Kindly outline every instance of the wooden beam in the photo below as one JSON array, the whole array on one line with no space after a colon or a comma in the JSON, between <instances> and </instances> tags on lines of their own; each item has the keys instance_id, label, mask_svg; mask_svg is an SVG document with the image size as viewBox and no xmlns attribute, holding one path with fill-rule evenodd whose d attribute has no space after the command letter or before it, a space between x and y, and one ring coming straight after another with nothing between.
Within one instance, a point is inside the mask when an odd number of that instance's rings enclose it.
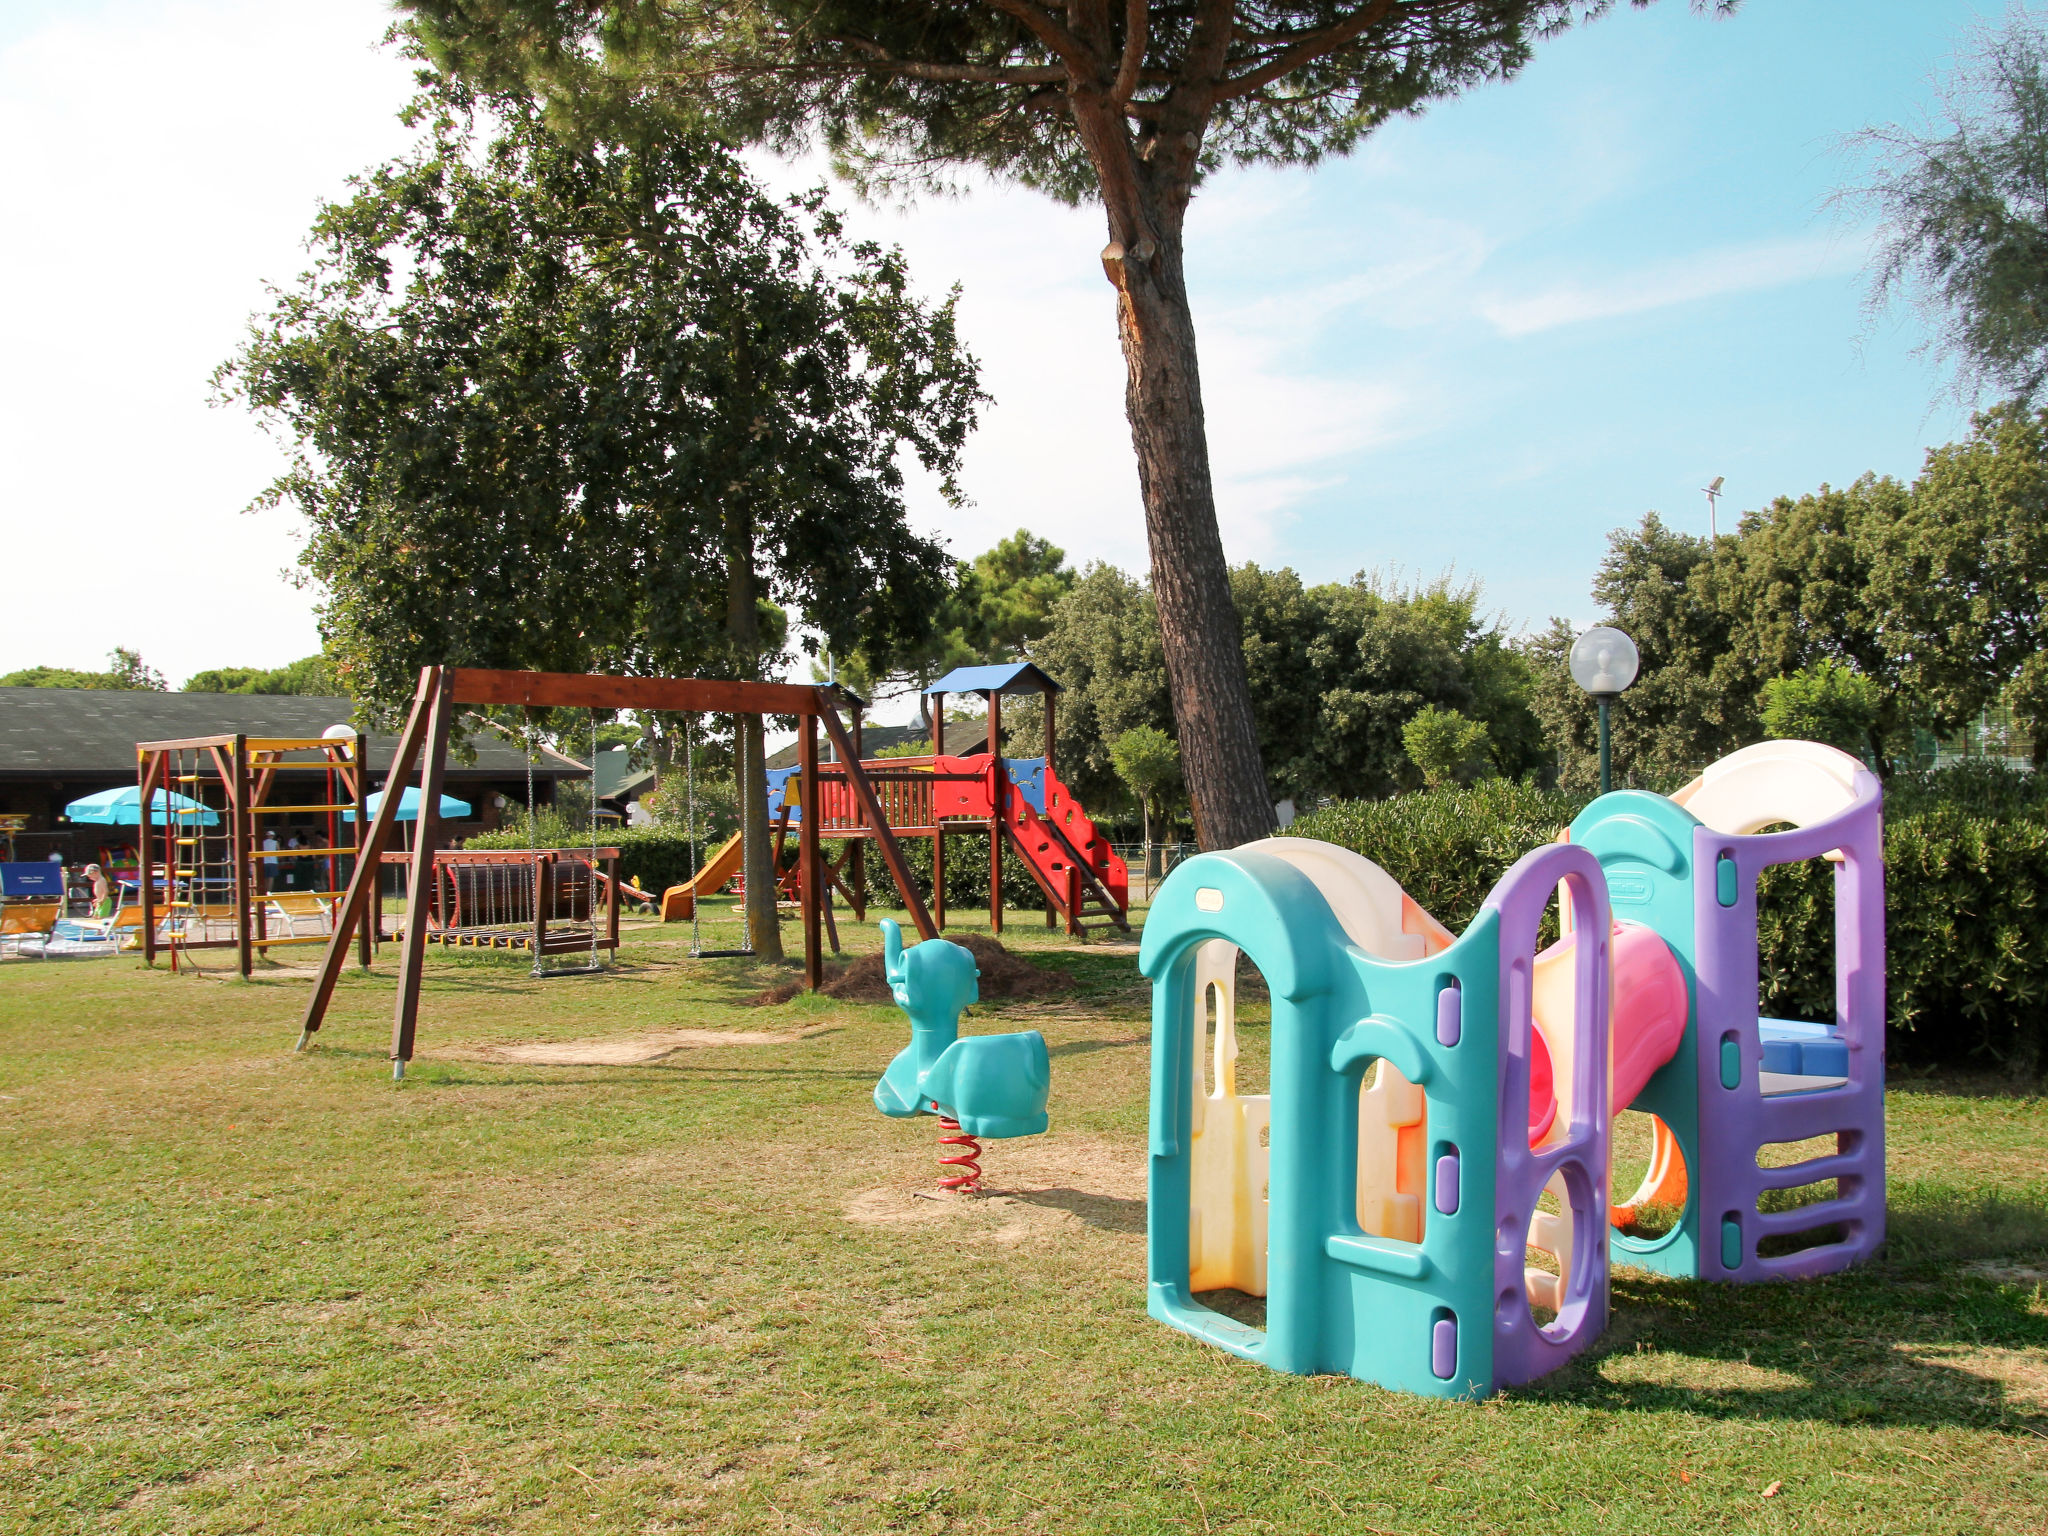
<instances>
[{"instance_id":1,"label":"wooden beam","mask_svg":"<svg viewBox=\"0 0 2048 1536\"><path fill-rule=\"evenodd\" d=\"M808 715L799 721L798 739L801 798L799 833L799 878L806 987L815 993L823 984L822 938L820 928L823 887L821 876L818 831L821 815L815 719Z\"/></svg>"},{"instance_id":2,"label":"wooden beam","mask_svg":"<svg viewBox=\"0 0 2048 1536\"><path fill-rule=\"evenodd\" d=\"M857 840L849 840L847 846L853 858L849 872L850 886L845 894L857 922L865 922L866 892L864 852ZM850 710L851 736L851 751L840 756L859 763L863 750L863 707L857 703ZM855 823L858 828L865 817L857 800L855 810Z\"/></svg>"},{"instance_id":3,"label":"wooden beam","mask_svg":"<svg viewBox=\"0 0 2048 1536\"><path fill-rule=\"evenodd\" d=\"M989 911L992 934L999 937L1002 931L1003 909L1002 891L1003 845L1001 831L1006 819L1008 779L1001 752L1001 714L1000 693L992 688L987 695L987 747L990 763L989 789L991 808L989 823L990 846L989 859L990 894Z\"/></svg>"},{"instance_id":4,"label":"wooden beam","mask_svg":"<svg viewBox=\"0 0 2048 1536\"><path fill-rule=\"evenodd\" d=\"M369 827L367 804L369 743L367 733L359 732L355 739L352 751L354 767L353 786L356 814L353 824L353 839L356 849L351 876L351 885L357 874L374 861L365 859L364 849ZM376 905L374 901L365 906L356 923L359 967L366 972L371 967L377 926ZM347 925L337 918L333 929L338 936L346 935Z\"/></svg>"},{"instance_id":5,"label":"wooden beam","mask_svg":"<svg viewBox=\"0 0 2048 1536\"><path fill-rule=\"evenodd\" d=\"M601 709L635 709L682 713L723 713L817 715L821 707L821 690L814 686L708 679L676 679L451 668L451 699L453 703Z\"/></svg>"},{"instance_id":6,"label":"wooden beam","mask_svg":"<svg viewBox=\"0 0 2048 1536\"><path fill-rule=\"evenodd\" d=\"M411 1059L416 1035L427 926L426 913L430 882L436 880L433 851L453 708L449 668L429 668L421 690L431 698L429 716L421 749L420 792L408 885L407 906L398 989L394 1007L391 1055L394 1080L402 1080L405 1064ZM403 785L394 772L386 781L380 815L402 798Z\"/></svg>"},{"instance_id":7,"label":"wooden beam","mask_svg":"<svg viewBox=\"0 0 2048 1536\"><path fill-rule=\"evenodd\" d=\"M359 921L381 921L380 884L383 852L396 825L403 780L413 769L427 725L431 702L430 684L436 669L424 669L409 718L399 738L387 779L387 790L366 836L359 844L356 868L333 924L333 930L303 1022L298 1049L303 1049L320 1026L347 953L349 927ZM366 807L367 756L361 760L362 777L359 781L359 817Z\"/></svg>"},{"instance_id":8,"label":"wooden beam","mask_svg":"<svg viewBox=\"0 0 2048 1536\"><path fill-rule=\"evenodd\" d=\"M230 845L235 867L233 873L233 897L236 907L236 934L239 971L244 980L249 979L253 968L252 931L256 916L251 877L254 818L250 813L250 786L249 759L246 735L236 735L230 751L231 786L228 793L229 813L233 818L230 830Z\"/></svg>"},{"instance_id":9,"label":"wooden beam","mask_svg":"<svg viewBox=\"0 0 2048 1536\"><path fill-rule=\"evenodd\" d=\"M818 717L843 758L848 782L864 816L920 937L926 939L938 936L931 914L916 891L900 846L878 802L873 786L835 710L826 702Z\"/></svg>"},{"instance_id":10,"label":"wooden beam","mask_svg":"<svg viewBox=\"0 0 2048 1536\"><path fill-rule=\"evenodd\" d=\"M162 776L164 757L160 752L144 750L138 753L139 812L138 835L138 872L143 954L145 965L153 967L155 960L155 921L153 891L153 871L155 862L151 849L151 801Z\"/></svg>"}]
</instances>

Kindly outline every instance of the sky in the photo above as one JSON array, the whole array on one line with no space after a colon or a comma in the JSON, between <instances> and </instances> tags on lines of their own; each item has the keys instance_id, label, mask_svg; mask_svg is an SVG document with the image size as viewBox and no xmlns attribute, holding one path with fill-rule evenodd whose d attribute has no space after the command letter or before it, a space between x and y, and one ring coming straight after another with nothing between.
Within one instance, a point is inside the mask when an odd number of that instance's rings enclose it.
<instances>
[{"instance_id":1,"label":"sky","mask_svg":"<svg viewBox=\"0 0 2048 1536\"><path fill-rule=\"evenodd\" d=\"M1726 477L1719 518L1870 471L1910 478L1926 450L1967 431L1909 313L1865 314L1869 229L1827 201L1858 169L1842 141L1870 123L1923 121L1968 30L2004 7L1967 0L1751 0L1727 20L1662 0L1546 42L1524 73L1386 126L1355 155L1314 169L1227 171L1197 194L1186 241L1225 551L1325 582L1367 571L1476 579L1511 629L1597 616L1587 588L1610 532L1654 511L1687 531L1707 531L1706 483ZM13 575L0 608L0 673L33 663L96 669L116 644L137 649L175 685L208 666L277 666L318 649L314 592L291 584L302 529L288 510L247 512L287 453L242 408L211 405L209 379L266 299L307 265L303 239L319 203L410 142L394 115L410 91L410 70L379 42L391 14L380 0L9 0L0 9L0 293L0 527ZM1099 213L984 184L962 196L851 211L855 231L901 245L928 295L962 285L961 324L994 401L968 451L963 510L914 484L912 518L965 558L1026 526L1083 563L1147 564ZM757 161L766 178L793 189L821 179L819 164Z\"/></svg>"}]
</instances>

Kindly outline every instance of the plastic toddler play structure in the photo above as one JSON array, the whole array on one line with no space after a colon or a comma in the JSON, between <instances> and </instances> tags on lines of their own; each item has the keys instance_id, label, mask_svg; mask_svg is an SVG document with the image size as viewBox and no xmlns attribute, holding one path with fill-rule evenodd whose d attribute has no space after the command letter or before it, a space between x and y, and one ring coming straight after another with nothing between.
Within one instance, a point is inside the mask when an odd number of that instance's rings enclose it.
<instances>
[{"instance_id":1,"label":"plastic toddler play structure","mask_svg":"<svg viewBox=\"0 0 2048 1536\"><path fill-rule=\"evenodd\" d=\"M905 950L897 923L882 920L885 964L893 998L911 1020L912 1042L894 1058L873 1092L877 1108L894 1119L930 1114L940 1117L942 1186L970 1193L979 1188L979 1140L1037 1135L1047 1130L1050 1066L1047 1045L1039 1031L967 1037L959 1036L959 1014L979 998L978 969L969 949L935 938Z\"/></svg>"},{"instance_id":2,"label":"plastic toddler play structure","mask_svg":"<svg viewBox=\"0 0 2048 1536\"><path fill-rule=\"evenodd\" d=\"M1606 1323L1610 1257L1673 1274L1740 1281L1822 1274L1864 1258L1883 1237L1883 902L1879 784L1855 758L1813 743L1774 741L1733 753L1670 798L1627 790L1596 799L1558 843L1529 852L1505 874L1461 936L1441 928L1377 865L1334 845L1283 837L1189 860L1162 886L1145 929L1140 968L1154 983L1148 1308L1155 1317L1229 1351L1291 1373L1338 1372L1421 1394L1473 1397L1544 1374L1589 1345ZM1837 1005L1829 1023L1759 1019L1756 888L1765 867L1819 857L1834 863ZM1269 1095L1236 1092L1235 977L1240 952L1262 972L1273 999ZM1617 1206L1608 1193L1613 1118L1630 1106L1653 1114L1653 1158L1643 1187ZM1227 1288L1267 1298L1263 1332L1204 1306L1198 1294ZM1562 937L1538 953L1539 920L1560 888ZM1627 1231L1653 1205L1672 1220L1656 1237ZM1834 1151L1787 1150L1828 1136Z\"/></svg>"}]
</instances>

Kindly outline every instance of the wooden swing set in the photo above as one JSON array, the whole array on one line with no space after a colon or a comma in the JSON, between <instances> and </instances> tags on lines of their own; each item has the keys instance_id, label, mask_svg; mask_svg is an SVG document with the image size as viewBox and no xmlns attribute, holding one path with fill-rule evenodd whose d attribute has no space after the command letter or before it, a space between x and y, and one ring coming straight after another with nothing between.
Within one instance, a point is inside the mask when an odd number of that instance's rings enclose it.
<instances>
[{"instance_id":1,"label":"wooden swing set","mask_svg":"<svg viewBox=\"0 0 2048 1536\"><path fill-rule=\"evenodd\" d=\"M429 667L422 670L413 705L395 750L383 795L358 851L355 869L338 909L297 1044L303 1051L319 1030L347 955L352 933L368 934L376 906L378 880L398 819L403 788L418 774L419 790L415 845L405 858L407 899L391 1048L394 1078L401 1080L414 1052L429 913L440 891L434 844L452 719L459 706L481 705L797 717L799 766L804 804L819 804L818 728L822 727L844 767L845 780L921 938L938 935L836 706L843 695L837 687L699 679L676 679ZM823 983L824 862L819 852L817 816L799 820L798 884L806 986L815 992Z\"/></svg>"}]
</instances>

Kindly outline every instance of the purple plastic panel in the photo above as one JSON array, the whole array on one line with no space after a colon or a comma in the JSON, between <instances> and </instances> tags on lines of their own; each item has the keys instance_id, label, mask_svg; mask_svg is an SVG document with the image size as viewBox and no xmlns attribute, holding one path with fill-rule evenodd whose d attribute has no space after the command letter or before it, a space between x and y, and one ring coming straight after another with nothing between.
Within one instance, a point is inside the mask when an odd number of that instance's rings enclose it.
<instances>
[{"instance_id":1,"label":"purple plastic panel","mask_svg":"<svg viewBox=\"0 0 2048 1536\"><path fill-rule=\"evenodd\" d=\"M1716 870L1724 858L1736 866L1735 902L1723 907L1715 879L1696 878L1699 1083L1699 1147L1692 1174L1698 1183L1702 1226L1699 1273L1708 1279L1749 1280L1813 1276L1841 1269L1868 1256L1884 1238L1884 896L1881 797L1875 778L1865 777L1857 803L1836 817L1799 830L1734 837L1702 827L1694 831L1696 870ZM1818 857L1838 848L1844 859L1835 867L1837 994L1835 1038L1847 1048L1847 1084L1837 1089L1763 1097L1759 1084L1757 876L1767 866ZM1790 1168L1758 1169L1756 1151L1766 1143L1798 1141L1832 1134L1840 1137L1838 1152ZM1786 1212L1758 1214L1758 1199L1767 1190L1801 1186L1831 1178L1838 1180L1838 1198ZM1770 1258L1756 1256L1757 1241L1829 1224L1844 1228L1841 1240ZM1723 1087L1722 1044L1733 1034L1739 1070L1734 1088ZM1720 1238L1728 1215L1737 1216L1736 1263L1727 1263Z\"/></svg>"},{"instance_id":2,"label":"purple plastic panel","mask_svg":"<svg viewBox=\"0 0 2048 1536\"><path fill-rule=\"evenodd\" d=\"M1459 1183L1460 1163L1458 1154L1454 1151L1439 1157L1435 1165L1434 1190L1434 1207L1439 1214L1455 1215L1459 1205Z\"/></svg>"},{"instance_id":3,"label":"purple plastic panel","mask_svg":"<svg viewBox=\"0 0 2048 1536\"><path fill-rule=\"evenodd\" d=\"M1455 1374L1457 1354L1457 1324L1454 1318L1440 1318L1433 1324L1431 1339L1431 1366L1433 1374L1440 1379L1449 1380Z\"/></svg>"},{"instance_id":4,"label":"purple plastic panel","mask_svg":"<svg viewBox=\"0 0 2048 1536\"><path fill-rule=\"evenodd\" d=\"M1608 1314L1609 1032L1609 947L1611 912L1604 875L1596 856L1579 845L1550 843L1520 858L1489 894L1484 906L1499 912L1501 1085L1498 1109L1495 1232L1494 1380L1497 1387L1525 1382L1555 1370L1599 1336ZM1532 1037L1532 979L1540 919L1560 882L1568 887L1575 916L1574 979L1576 1011L1570 1120L1561 1139L1536 1151L1529 1146L1528 1115ZM1541 1192L1555 1174L1565 1181L1573 1227L1571 1268L1557 1318L1539 1329L1527 1304L1524 1275L1526 1238Z\"/></svg>"},{"instance_id":5,"label":"purple plastic panel","mask_svg":"<svg viewBox=\"0 0 2048 1536\"><path fill-rule=\"evenodd\" d=\"M1437 999L1436 1038L1439 1044L1448 1047L1458 1044L1462 1031L1462 991L1454 981L1439 990Z\"/></svg>"}]
</instances>

